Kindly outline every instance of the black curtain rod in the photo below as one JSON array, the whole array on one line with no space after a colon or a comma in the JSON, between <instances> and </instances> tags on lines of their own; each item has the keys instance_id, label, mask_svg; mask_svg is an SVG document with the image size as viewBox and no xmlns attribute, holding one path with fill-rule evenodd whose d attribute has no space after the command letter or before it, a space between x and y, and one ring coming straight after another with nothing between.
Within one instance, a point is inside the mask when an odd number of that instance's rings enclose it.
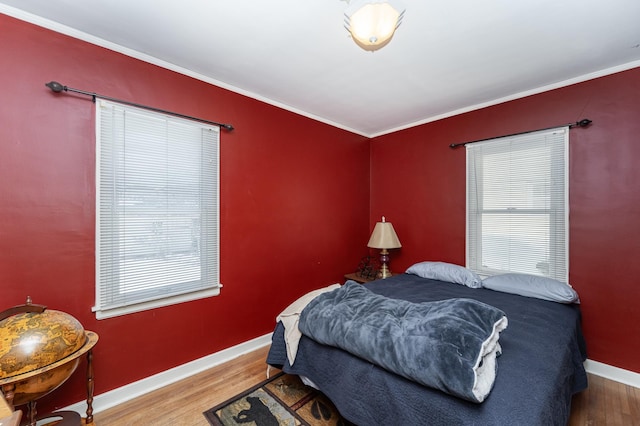
<instances>
[{"instance_id":1,"label":"black curtain rod","mask_svg":"<svg viewBox=\"0 0 640 426\"><path fill-rule=\"evenodd\" d=\"M177 113L157 108L131 102L94 93L72 88L65 86L60 83L55 81L52 81L44 85L48 87L55 93L59 93L63 91L68 92L73 92L89 96L91 96L94 103L97 97L105 100L117 102L128 105L156 112L163 113L183 118L197 121L222 127L229 132L235 129L231 124L225 124Z\"/></svg>"},{"instance_id":2,"label":"black curtain rod","mask_svg":"<svg viewBox=\"0 0 640 426\"><path fill-rule=\"evenodd\" d=\"M517 133L496 137L482 139L469 142L450 144L449 147L453 149L469 144L500 138L516 136L530 133L542 131L549 130L561 127L569 127L570 129L575 127L579 127L583 128L587 126L593 122L588 119L583 119L575 123L571 123L561 126L550 127L542 129L528 131Z\"/></svg>"}]
</instances>

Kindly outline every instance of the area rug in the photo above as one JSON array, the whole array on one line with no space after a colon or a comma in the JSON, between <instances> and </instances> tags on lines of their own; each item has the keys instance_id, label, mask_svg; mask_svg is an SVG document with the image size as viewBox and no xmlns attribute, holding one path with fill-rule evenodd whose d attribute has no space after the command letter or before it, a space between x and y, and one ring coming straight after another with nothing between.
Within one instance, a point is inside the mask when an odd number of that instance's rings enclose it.
<instances>
[{"instance_id":1,"label":"area rug","mask_svg":"<svg viewBox=\"0 0 640 426\"><path fill-rule=\"evenodd\" d=\"M343 419L329 399L314 388L304 385L297 376L281 373L236 396L221 404L208 410L203 413L212 426L235 426L239 425L260 426L354 426L349 422Z\"/></svg>"}]
</instances>

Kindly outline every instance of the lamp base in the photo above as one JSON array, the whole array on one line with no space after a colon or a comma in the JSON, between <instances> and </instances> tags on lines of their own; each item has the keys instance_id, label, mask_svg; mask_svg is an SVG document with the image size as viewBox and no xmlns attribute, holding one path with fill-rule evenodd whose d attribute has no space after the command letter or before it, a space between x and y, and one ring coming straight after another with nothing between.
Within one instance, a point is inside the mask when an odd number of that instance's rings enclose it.
<instances>
[{"instance_id":1,"label":"lamp base","mask_svg":"<svg viewBox=\"0 0 640 426\"><path fill-rule=\"evenodd\" d=\"M382 269L382 268L378 271L377 278L380 279L385 279L390 277L393 275L389 269L387 268Z\"/></svg>"},{"instance_id":2,"label":"lamp base","mask_svg":"<svg viewBox=\"0 0 640 426\"><path fill-rule=\"evenodd\" d=\"M380 259L381 267L378 272L377 274L377 278L380 279L390 278L393 275L388 267L389 257L389 253L387 249L382 249L380 255Z\"/></svg>"}]
</instances>

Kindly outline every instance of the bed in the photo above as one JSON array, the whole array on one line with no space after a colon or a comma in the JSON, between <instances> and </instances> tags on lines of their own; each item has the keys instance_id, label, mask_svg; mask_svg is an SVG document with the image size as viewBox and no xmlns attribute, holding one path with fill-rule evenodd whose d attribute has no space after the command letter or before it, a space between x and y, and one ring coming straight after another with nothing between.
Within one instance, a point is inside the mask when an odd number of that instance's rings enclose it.
<instances>
[{"instance_id":1,"label":"bed","mask_svg":"<svg viewBox=\"0 0 640 426\"><path fill-rule=\"evenodd\" d=\"M364 284L370 292L390 298L415 302L429 302L460 298L473 299L503 311L508 319L508 327L499 335L501 353L497 359L497 369L490 393L482 403L472 402L405 378L339 348L318 343L304 334L300 337L293 366L289 361L284 340L285 331L282 322L278 322L274 331L267 363L288 373L298 375L319 389L332 401L347 420L361 426L384 425L565 425L569 418L572 395L587 388L587 376L582 364L586 358L586 347L581 330L579 305L575 303L562 303L482 288L471 288L467 286L406 273Z\"/></svg>"}]
</instances>

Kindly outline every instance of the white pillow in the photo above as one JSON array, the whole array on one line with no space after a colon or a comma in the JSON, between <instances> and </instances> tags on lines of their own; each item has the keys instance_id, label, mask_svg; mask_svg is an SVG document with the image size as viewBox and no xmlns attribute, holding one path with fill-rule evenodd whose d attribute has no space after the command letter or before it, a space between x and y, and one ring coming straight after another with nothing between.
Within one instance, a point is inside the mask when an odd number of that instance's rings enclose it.
<instances>
[{"instance_id":1,"label":"white pillow","mask_svg":"<svg viewBox=\"0 0 640 426\"><path fill-rule=\"evenodd\" d=\"M464 285L471 288L481 288L481 278L474 272L462 266L444 262L437 262L425 261L414 264L407 269L406 273L417 275L424 278L446 281Z\"/></svg>"},{"instance_id":2,"label":"white pillow","mask_svg":"<svg viewBox=\"0 0 640 426\"><path fill-rule=\"evenodd\" d=\"M578 294L568 283L564 283L554 279L527 274L510 273L487 277L482 282L482 287L493 290L562 303L580 303Z\"/></svg>"}]
</instances>

